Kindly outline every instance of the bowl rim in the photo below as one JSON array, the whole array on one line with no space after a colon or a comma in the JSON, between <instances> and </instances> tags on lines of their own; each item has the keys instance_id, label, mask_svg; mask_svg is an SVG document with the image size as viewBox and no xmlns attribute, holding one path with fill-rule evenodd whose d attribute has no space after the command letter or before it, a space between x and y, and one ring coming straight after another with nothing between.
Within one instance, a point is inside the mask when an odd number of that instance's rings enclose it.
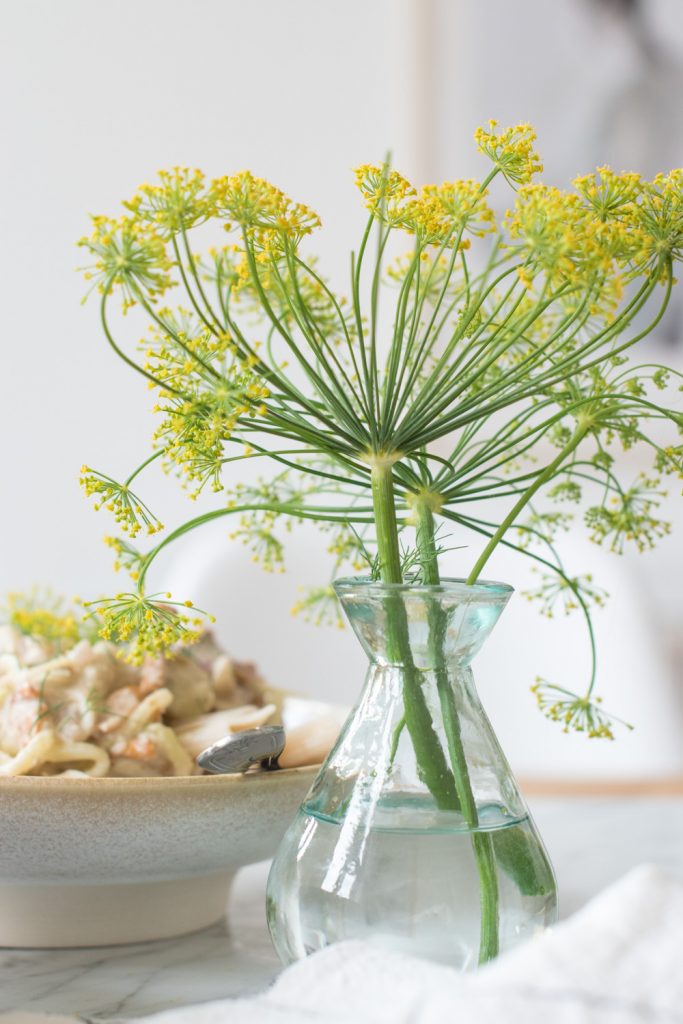
<instances>
[{"instance_id":1,"label":"bowl rim","mask_svg":"<svg viewBox=\"0 0 683 1024\"><path fill-rule=\"evenodd\" d=\"M77 788L86 786L106 789L159 788L175 788L248 784L253 784L257 779L282 780L302 775L317 773L321 767L321 763L313 765L306 765L269 771L255 770L244 773L204 775L165 776L98 777L88 776L78 777L17 775L13 776L0 776L0 792L15 789L31 790L62 787Z\"/></svg>"}]
</instances>

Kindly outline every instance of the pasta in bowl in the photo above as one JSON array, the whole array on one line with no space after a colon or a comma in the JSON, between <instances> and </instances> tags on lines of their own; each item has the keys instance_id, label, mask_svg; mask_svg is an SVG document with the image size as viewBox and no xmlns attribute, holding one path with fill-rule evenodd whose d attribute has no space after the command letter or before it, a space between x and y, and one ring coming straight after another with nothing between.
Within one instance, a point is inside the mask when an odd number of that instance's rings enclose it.
<instances>
[{"instance_id":1,"label":"pasta in bowl","mask_svg":"<svg viewBox=\"0 0 683 1024\"><path fill-rule=\"evenodd\" d=\"M232 661L207 632L197 645L176 651L173 658L147 658L139 667L123 661L112 643L82 639L65 651L56 653L48 641L24 634L11 624L0 627L0 777L17 775L115 777L148 776L186 776L200 773L194 760L199 750L230 731L257 726L273 720L280 711L277 695L268 689L252 664Z\"/></svg>"},{"instance_id":2,"label":"pasta in bowl","mask_svg":"<svg viewBox=\"0 0 683 1024\"><path fill-rule=\"evenodd\" d=\"M224 917L231 881L238 868L270 857L317 772L317 765L333 741L341 720L337 710L269 689L252 664L232 661L209 634L168 661L150 659L140 666L127 665L108 642L81 639L65 650L7 625L0 627L0 919L0 947L59 947L134 942L174 936L205 927ZM195 762L196 753L228 732L282 720L290 737L300 738L287 747L284 769L225 776L202 775Z\"/></svg>"}]
</instances>

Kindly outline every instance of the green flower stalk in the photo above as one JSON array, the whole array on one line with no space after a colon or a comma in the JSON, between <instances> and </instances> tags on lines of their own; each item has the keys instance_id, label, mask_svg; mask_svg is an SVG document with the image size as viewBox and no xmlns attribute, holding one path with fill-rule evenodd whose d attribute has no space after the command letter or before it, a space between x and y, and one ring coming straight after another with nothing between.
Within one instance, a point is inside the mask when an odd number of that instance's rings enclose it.
<instances>
[{"instance_id":1,"label":"green flower stalk","mask_svg":"<svg viewBox=\"0 0 683 1024\"><path fill-rule=\"evenodd\" d=\"M236 516L235 532L272 566L282 562L281 522L309 518L330 532L335 566L367 560L372 573L386 582L438 583L441 524L446 524L459 548L465 535L482 544L462 573L474 584L500 544L531 558L544 573L538 596L552 602L561 591L585 617L593 656L591 677L580 695L551 683L536 683L539 706L551 717L593 736L612 736L611 720L594 696L596 665L590 606L595 589L584 576L566 571L557 550L558 536L579 510L592 539L619 552L628 542L647 549L669 528L656 515L663 479L683 470L681 376L665 367L633 362L630 350L661 321L674 283L674 264L683 257L683 170L648 180L602 167L564 191L535 182L541 168L530 125L503 129L491 122L475 134L478 148L490 163L483 181L458 180L417 188L387 163L359 167L355 178L368 214L359 246L351 256L349 297L339 297L303 248L320 221L314 212L248 171L207 182L200 172L176 168L139 189L118 220L94 217L92 234L80 243L93 259L87 273L100 297L100 318L107 342L156 390L159 420L151 456L120 486L110 477L86 472L85 485L132 532L161 528L158 519L127 485L156 460L179 476L195 500L208 491L219 504L181 525L143 554L121 540L117 560L132 570L141 607L129 594L100 606L105 628L158 651L172 635L169 604L157 615L145 584L153 562L171 542L210 520ZM477 819L455 712L444 689L441 696L447 743L442 749L412 663L404 612L398 601L388 611L389 646L406 667L405 720L423 779L440 807L459 809L475 830ZM482 888L482 961L497 952L497 891L491 851L480 833L474 845ZM620 479L619 451L649 448L654 470L634 482ZM143 318L149 327L137 351L117 340L122 324ZM435 672L442 663L442 624L435 608L429 624ZM254 487L239 481L240 463L257 460L267 475ZM493 190L512 192L506 215L498 221L489 199ZM110 308L117 293L129 318L125 322ZM180 289L182 300L170 306L171 288Z\"/></svg>"}]
</instances>

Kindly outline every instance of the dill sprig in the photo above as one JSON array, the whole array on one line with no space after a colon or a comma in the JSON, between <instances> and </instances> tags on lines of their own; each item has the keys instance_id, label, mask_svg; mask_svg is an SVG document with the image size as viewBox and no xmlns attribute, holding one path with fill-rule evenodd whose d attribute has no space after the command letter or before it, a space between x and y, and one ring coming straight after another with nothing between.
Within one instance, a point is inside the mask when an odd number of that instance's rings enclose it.
<instances>
[{"instance_id":1,"label":"dill sprig","mask_svg":"<svg viewBox=\"0 0 683 1024\"><path fill-rule=\"evenodd\" d=\"M28 593L12 592L7 595L4 609L0 610L0 618L26 636L45 641L57 652L61 653L73 647L84 634L80 614L74 603L48 589L34 588Z\"/></svg>"},{"instance_id":2,"label":"dill sprig","mask_svg":"<svg viewBox=\"0 0 683 1024\"><path fill-rule=\"evenodd\" d=\"M358 167L355 178L368 219L352 257L348 297L336 293L304 246L321 224L316 213L249 171L210 180L194 169L174 168L137 190L119 220L98 217L81 245L91 254L105 340L158 392L154 454L121 486L101 474L86 473L86 485L129 531L161 528L158 519L127 489L138 472L156 459L180 476L192 497L214 494L215 506L184 523L139 559L121 551L137 579L136 595L127 596L122 624L142 619L137 649L158 650L178 635L162 614L144 605L147 573L162 550L192 530L227 515L237 518L232 533L271 569L283 565L286 521L310 519L333 531L332 562L359 565L367 547L370 572L388 582L439 578L435 520L446 520L458 547L475 548L462 574L473 584L501 543L533 561L556 581L541 584L546 606L558 599L584 616L593 655L591 678L582 694L561 696L577 702L566 723L595 736L606 735L593 693L596 667L589 581L564 569L558 553L564 531L583 526L593 541L619 553L628 544L645 551L669 530L657 512L664 480L683 475L681 374L631 358L633 347L662 321L675 280L674 265L683 258L683 172L678 169L650 180L600 167L563 190L542 184L534 130L526 123L503 128L492 121L475 133L476 145L488 164L483 177L417 187L386 161ZM141 359L115 339L110 309L117 294L125 311L134 303L150 324ZM653 469L631 484L621 481L620 455L635 448L650 452ZM230 474L254 460L273 471L258 485L235 484ZM511 190L507 214L497 220L489 196L493 184ZM196 239L214 226L229 238L199 255ZM315 618L330 596L324 588L304 606ZM168 300L174 288L183 296L176 308ZM112 598L108 616L116 623L117 600ZM399 239L409 252L393 257ZM417 548L409 536L417 522Z\"/></svg>"},{"instance_id":3,"label":"dill sprig","mask_svg":"<svg viewBox=\"0 0 683 1024\"><path fill-rule=\"evenodd\" d=\"M193 644L199 639L204 620L215 621L208 613L194 607L191 601L180 602L172 600L172 595L168 593L145 596L137 592L130 593L122 592L113 597L84 602L84 607L88 609L86 617L98 621L100 637L121 646L124 659L134 664L140 664L147 655L170 655L176 646Z\"/></svg>"}]
</instances>

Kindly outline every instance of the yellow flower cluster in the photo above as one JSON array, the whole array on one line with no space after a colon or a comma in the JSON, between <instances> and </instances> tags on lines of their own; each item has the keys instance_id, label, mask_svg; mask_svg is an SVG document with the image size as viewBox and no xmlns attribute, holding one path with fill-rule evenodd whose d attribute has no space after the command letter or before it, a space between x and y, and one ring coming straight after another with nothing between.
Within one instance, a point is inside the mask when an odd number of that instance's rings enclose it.
<instances>
[{"instance_id":1,"label":"yellow flower cluster","mask_svg":"<svg viewBox=\"0 0 683 1024\"><path fill-rule=\"evenodd\" d=\"M495 215L485 200L487 193L477 181L470 179L444 183L438 186L428 185L421 190L420 199L423 207L430 209L435 220L441 220L442 224L441 232L444 236L450 222L459 229L461 226L473 235L482 236L495 230Z\"/></svg>"},{"instance_id":2,"label":"yellow flower cluster","mask_svg":"<svg viewBox=\"0 0 683 1024\"><path fill-rule=\"evenodd\" d=\"M92 235L80 238L78 245L88 250L96 259L96 263L83 268L86 280L92 280L100 293L108 293L116 287L123 289L124 310L135 304L141 290L148 299L155 300L174 284L169 274L171 266L163 239L151 225L126 216L116 219L94 215Z\"/></svg>"},{"instance_id":3,"label":"yellow flower cluster","mask_svg":"<svg viewBox=\"0 0 683 1024\"><path fill-rule=\"evenodd\" d=\"M144 559L144 555L135 547L123 538L110 536L104 536L104 543L113 550L115 558L113 566L114 571L118 572L122 569L126 569L133 580L138 580L141 565Z\"/></svg>"},{"instance_id":4,"label":"yellow flower cluster","mask_svg":"<svg viewBox=\"0 0 683 1024\"><path fill-rule=\"evenodd\" d=\"M448 289L449 283L451 292L463 290L459 277L454 279L449 265L450 261L449 257L437 249L427 249L420 253L420 278L417 284L419 299L437 297L444 286ZM412 273L413 262L415 255L414 251L409 251L396 257L387 265L386 272L387 281L400 288L405 280L408 273Z\"/></svg>"},{"instance_id":5,"label":"yellow flower cluster","mask_svg":"<svg viewBox=\"0 0 683 1024\"><path fill-rule=\"evenodd\" d=\"M81 469L80 483L88 497L96 494L97 500L94 507L97 511L103 507L114 514L115 520L124 532L134 538L144 526L150 536L164 529L163 525L126 483L122 484L84 465Z\"/></svg>"},{"instance_id":6,"label":"yellow flower cluster","mask_svg":"<svg viewBox=\"0 0 683 1024\"><path fill-rule=\"evenodd\" d=\"M141 347L145 353L144 368L158 381L167 386L169 392L191 393L196 387L196 376L211 377L206 367L235 349L229 334L209 330L201 322L197 322L187 310L180 308L175 311L165 308L157 311L160 323L151 324L149 340L141 342Z\"/></svg>"},{"instance_id":7,"label":"yellow flower cluster","mask_svg":"<svg viewBox=\"0 0 683 1024\"><path fill-rule=\"evenodd\" d=\"M392 226L405 227L405 205L407 200L417 194L413 185L401 174L387 165L364 164L355 169L355 183L365 200L366 207L386 223Z\"/></svg>"},{"instance_id":8,"label":"yellow flower cluster","mask_svg":"<svg viewBox=\"0 0 683 1024\"><path fill-rule=\"evenodd\" d=\"M635 237L632 223L621 218L599 219L590 205L579 195L536 183L520 189L514 209L508 214L507 225L511 239L521 239L528 262L524 269L523 279L528 285L536 270L543 270L554 285L565 281L583 288L600 285L604 301L607 282L611 279L615 287L614 299L620 298L622 269L634 255Z\"/></svg>"},{"instance_id":9,"label":"yellow flower cluster","mask_svg":"<svg viewBox=\"0 0 683 1024\"><path fill-rule=\"evenodd\" d=\"M264 403L271 393L245 364L236 364L212 387L203 387L189 397L172 397L157 409L166 415L155 434L155 440L163 446L167 462L179 468L186 480L198 485L190 496L196 497L209 480L214 491L221 490L220 474L223 462L223 444L231 435L241 417L251 418L266 414L267 408Z\"/></svg>"},{"instance_id":10,"label":"yellow flower cluster","mask_svg":"<svg viewBox=\"0 0 683 1024\"><path fill-rule=\"evenodd\" d=\"M227 219L226 229L231 229L233 222L246 230L259 247L267 251L279 252L285 243L297 245L301 239L320 226L320 218L312 209L291 199L283 192L264 179L254 176L248 170L237 174L216 179L211 183L209 197L215 215Z\"/></svg>"},{"instance_id":11,"label":"yellow flower cluster","mask_svg":"<svg viewBox=\"0 0 683 1024\"><path fill-rule=\"evenodd\" d=\"M536 600L541 601L542 609L542 614L549 618L553 618L557 605L566 615L580 607L580 599L587 606L592 604L597 607L604 607L608 595L605 591L595 585L591 574L586 574L572 578L560 576L556 574L541 574L541 584L537 589L526 591L524 595L529 601Z\"/></svg>"},{"instance_id":12,"label":"yellow flower cluster","mask_svg":"<svg viewBox=\"0 0 683 1024\"><path fill-rule=\"evenodd\" d=\"M299 477L292 482L290 470L285 470L270 480L261 479L253 484L238 483L232 488L227 506L229 510L240 508L238 524L229 536L231 540L239 540L250 550L253 561L269 572L284 572L284 545L276 530L280 524L284 532L291 532L293 520L286 515L287 509L304 507L307 493L313 493L314 488L306 489Z\"/></svg>"},{"instance_id":13,"label":"yellow flower cluster","mask_svg":"<svg viewBox=\"0 0 683 1024\"><path fill-rule=\"evenodd\" d=\"M131 200L123 204L138 220L150 222L166 235L172 235L182 231L186 231L205 220L211 212L211 202L206 192L204 174L200 171L177 166L168 171L164 170L158 172L159 184L142 184Z\"/></svg>"},{"instance_id":14,"label":"yellow flower cluster","mask_svg":"<svg viewBox=\"0 0 683 1024\"><path fill-rule=\"evenodd\" d=\"M633 173L618 174L603 166L592 174L577 178L574 183L577 192L566 192L539 184L523 186L519 191L514 208L508 215L506 225L512 238L521 240L528 259L521 276L530 287L535 270L543 270L555 285L563 280L578 286L600 288L599 302L604 310L614 306L622 295L622 282L658 269L663 276L668 259L683 258L683 201L681 171L658 176L649 184Z\"/></svg>"},{"instance_id":15,"label":"yellow flower cluster","mask_svg":"<svg viewBox=\"0 0 683 1024\"><path fill-rule=\"evenodd\" d=\"M536 697L539 708L545 716L551 720L563 724L565 732L573 731L583 732L590 738L604 738L613 740L612 717L601 708L601 698L592 699L587 696L579 696L551 683L539 679L531 688Z\"/></svg>"},{"instance_id":16,"label":"yellow flower cluster","mask_svg":"<svg viewBox=\"0 0 683 1024\"><path fill-rule=\"evenodd\" d=\"M232 243L220 247L212 246L207 249L207 258L198 260L195 265L201 273L204 280L212 284L222 292L225 288L237 286L240 280L242 263L246 265L244 250L238 244Z\"/></svg>"},{"instance_id":17,"label":"yellow flower cluster","mask_svg":"<svg viewBox=\"0 0 683 1024\"><path fill-rule=\"evenodd\" d=\"M284 544L272 529L277 517L265 514L261 516L241 516L238 527L229 534L229 540L240 542L251 551L251 560L267 572L284 572Z\"/></svg>"},{"instance_id":18,"label":"yellow flower cluster","mask_svg":"<svg viewBox=\"0 0 683 1024\"><path fill-rule=\"evenodd\" d=\"M621 214L631 212L643 188L643 181L638 173L628 173L616 174L608 166L598 167L593 173L578 177L573 181L573 185L589 207L600 220L604 221Z\"/></svg>"},{"instance_id":19,"label":"yellow flower cluster","mask_svg":"<svg viewBox=\"0 0 683 1024\"><path fill-rule=\"evenodd\" d=\"M301 598L295 602L291 609L291 615L296 616L301 616L304 622L317 626L333 626L339 629L345 629L345 624L339 603L332 585L321 587L301 588L303 592Z\"/></svg>"},{"instance_id":20,"label":"yellow flower cluster","mask_svg":"<svg viewBox=\"0 0 683 1024\"><path fill-rule=\"evenodd\" d=\"M99 624L99 634L101 638L125 647L124 659L134 664L140 664L148 656L171 656L176 645L188 646L199 639L205 613L193 607L190 601L180 603L171 601L171 593L147 596L137 593L120 593L114 597L85 603L85 607L92 609L86 617L96 619ZM215 621L212 616L206 616L211 622ZM193 613L189 615L187 609L193 609Z\"/></svg>"},{"instance_id":21,"label":"yellow flower cluster","mask_svg":"<svg viewBox=\"0 0 683 1024\"><path fill-rule=\"evenodd\" d=\"M643 190L640 201L635 208L634 215L635 224L640 233L640 243L634 260L636 272L647 273L652 266L661 265L668 259L679 261L683 259L683 169L675 169L667 175L660 174Z\"/></svg>"},{"instance_id":22,"label":"yellow flower cluster","mask_svg":"<svg viewBox=\"0 0 683 1024\"><path fill-rule=\"evenodd\" d=\"M246 256L242 254L232 268L235 276L231 297L242 313L252 313L258 316L262 311L262 298L264 294L271 308L275 310L282 325L295 331L298 326L302 308L306 310L316 329L315 337L324 337L327 343L336 345L346 338L355 336L356 328L352 311L347 300L342 296L337 297L318 275L318 262L315 257L308 257L306 270L298 266L294 274L286 262L279 265L276 272L262 261L257 253L259 264L259 287L255 286ZM256 342L252 345L257 351L260 345Z\"/></svg>"},{"instance_id":23,"label":"yellow flower cluster","mask_svg":"<svg viewBox=\"0 0 683 1024\"><path fill-rule=\"evenodd\" d=\"M656 542L670 532L670 522L656 518L654 514L660 503L659 499L666 496L660 489L659 478L649 478L642 473L637 482L630 488L613 497L609 505L595 506L588 509L585 515L585 521L591 532L590 539L597 543L609 543L611 551L622 554L626 543L633 543L640 552L653 548Z\"/></svg>"},{"instance_id":24,"label":"yellow flower cluster","mask_svg":"<svg viewBox=\"0 0 683 1024\"><path fill-rule=\"evenodd\" d=\"M509 212L506 224L512 239L522 239L532 265L526 272L531 274L536 266L558 277L573 277L587 243L583 228L590 225L590 219L585 216L580 198L553 187L537 184L525 186L520 190L513 211ZM523 278L524 284L529 282Z\"/></svg>"},{"instance_id":25,"label":"yellow flower cluster","mask_svg":"<svg viewBox=\"0 0 683 1024\"><path fill-rule=\"evenodd\" d=\"M531 125L524 123L497 131L498 121L490 120L487 128L479 127L475 132L475 140L479 151L486 155L511 184L523 185L531 182L534 175L541 172L543 168L539 156L533 147L537 134Z\"/></svg>"},{"instance_id":26,"label":"yellow flower cluster","mask_svg":"<svg viewBox=\"0 0 683 1024\"><path fill-rule=\"evenodd\" d=\"M321 224L318 215L307 206L295 202L270 183L247 172L217 179L207 185L201 170L177 167L159 172L157 183L140 185L134 196L123 204L128 213L118 219L99 216L93 217L93 232L77 243L95 256L95 263L84 267L85 276L102 293L108 293L118 286L123 290L124 311L142 300L154 302L176 282L171 272L179 267L179 256L172 260L167 251L167 242L212 218L223 220L225 229L232 230L236 225L246 231L259 260L266 262L272 257L279 259ZM231 276L239 273L232 260L227 261L223 249L213 268ZM242 273L246 278L249 268L244 254ZM193 271L199 258L187 255Z\"/></svg>"},{"instance_id":27,"label":"yellow flower cluster","mask_svg":"<svg viewBox=\"0 0 683 1024\"><path fill-rule=\"evenodd\" d=\"M424 186L419 193L402 175L385 165L367 165L356 168L355 176L356 184L364 198L366 207L379 219L389 226L402 229L415 236L422 245L450 245L461 244L466 248L469 242L461 243L459 239L464 231L480 236L495 230L495 216L486 201L486 190L476 181L469 179Z\"/></svg>"},{"instance_id":28,"label":"yellow flower cluster","mask_svg":"<svg viewBox=\"0 0 683 1024\"><path fill-rule=\"evenodd\" d=\"M49 594L41 595L35 592L30 594L10 593L7 597L6 620L13 626L27 636L38 637L54 644L59 651L67 650L77 642L81 634L79 621L73 611L67 610L64 601Z\"/></svg>"}]
</instances>

